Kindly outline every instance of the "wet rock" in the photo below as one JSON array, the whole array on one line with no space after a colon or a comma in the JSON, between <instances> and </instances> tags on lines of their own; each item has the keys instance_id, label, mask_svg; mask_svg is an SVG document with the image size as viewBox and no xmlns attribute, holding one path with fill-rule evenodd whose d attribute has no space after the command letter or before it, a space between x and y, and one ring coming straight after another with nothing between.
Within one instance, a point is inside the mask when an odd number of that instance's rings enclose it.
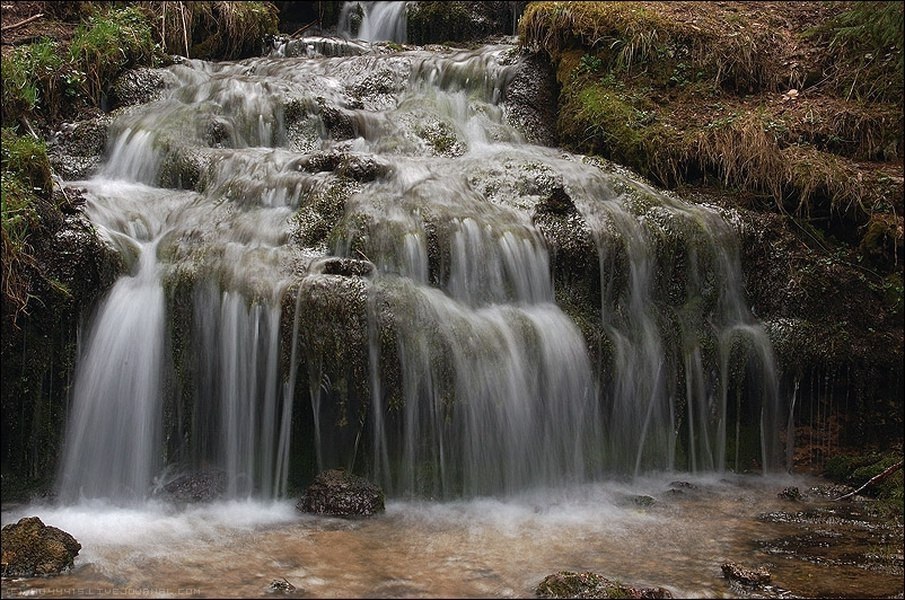
<instances>
[{"instance_id":1,"label":"wet rock","mask_svg":"<svg viewBox=\"0 0 905 600\"><path fill-rule=\"evenodd\" d=\"M592 572L585 572L581 573L562 571L546 577L537 587L535 591L536 596L542 598L621 598L646 599L673 598L672 594L664 588L639 588L625 585L621 583Z\"/></svg>"},{"instance_id":2,"label":"wet rock","mask_svg":"<svg viewBox=\"0 0 905 600\"><path fill-rule=\"evenodd\" d=\"M345 258L329 258L320 264L321 272L328 275L339 275L349 277L369 277L374 271L375 265L368 261Z\"/></svg>"},{"instance_id":3,"label":"wet rock","mask_svg":"<svg viewBox=\"0 0 905 600\"><path fill-rule=\"evenodd\" d=\"M317 101L321 118L326 129L332 139L337 141L353 138L357 136L357 129L353 113L327 104L326 100L318 97Z\"/></svg>"},{"instance_id":4,"label":"wet rock","mask_svg":"<svg viewBox=\"0 0 905 600\"><path fill-rule=\"evenodd\" d=\"M201 471L180 476L164 486L164 496L176 502L193 503L211 502L223 496L226 489L227 481L226 473L221 471Z\"/></svg>"},{"instance_id":5,"label":"wet rock","mask_svg":"<svg viewBox=\"0 0 905 600\"><path fill-rule=\"evenodd\" d=\"M556 90L555 76L549 62L537 55L529 55L519 61L515 74L504 90L502 104L507 109L506 116L509 123L517 128L529 143L550 146L556 145L557 137L555 126L557 120L556 109L558 98Z\"/></svg>"},{"instance_id":6,"label":"wet rock","mask_svg":"<svg viewBox=\"0 0 905 600\"><path fill-rule=\"evenodd\" d=\"M785 488L777 494L781 498L786 499L792 501L798 501L802 500L802 495L798 487L794 486L789 487Z\"/></svg>"},{"instance_id":7,"label":"wet rock","mask_svg":"<svg viewBox=\"0 0 905 600\"><path fill-rule=\"evenodd\" d=\"M14 524L4 526L0 538L2 545L2 577L28 577L54 575L72 568L74 560L82 547L71 534L51 526L47 526L37 517L24 517Z\"/></svg>"},{"instance_id":8,"label":"wet rock","mask_svg":"<svg viewBox=\"0 0 905 600\"><path fill-rule=\"evenodd\" d=\"M111 115L101 115L95 118L71 123L65 123L54 135L48 146L48 157L54 170L65 180L85 179L91 176L99 166L106 146L108 129L112 121Z\"/></svg>"},{"instance_id":9,"label":"wet rock","mask_svg":"<svg viewBox=\"0 0 905 600\"><path fill-rule=\"evenodd\" d=\"M646 495L636 495L631 497L631 502L638 506L644 507L648 507L652 506L656 502L654 498L650 496Z\"/></svg>"},{"instance_id":10,"label":"wet rock","mask_svg":"<svg viewBox=\"0 0 905 600\"><path fill-rule=\"evenodd\" d=\"M295 591L297 588L284 578L272 580L269 586L268 591L272 593L286 593Z\"/></svg>"},{"instance_id":11,"label":"wet rock","mask_svg":"<svg viewBox=\"0 0 905 600\"><path fill-rule=\"evenodd\" d=\"M341 517L367 517L385 511L384 494L379 487L365 479L342 470L333 469L319 474L307 489L297 505L297 509L303 512Z\"/></svg>"},{"instance_id":12,"label":"wet rock","mask_svg":"<svg viewBox=\"0 0 905 600\"><path fill-rule=\"evenodd\" d=\"M672 489L697 490L697 486L689 482L683 481L674 481L669 484L669 488Z\"/></svg>"},{"instance_id":13,"label":"wet rock","mask_svg":"<svg viewBox=\"0 0 905 600\"><path fill-rule=\"evenodd\" d=\"M510 34L513 30L513 24L518 16L512 3L497 1L471 2L458 1L424 1L408 3L407 11L407 33L410 42L419 45L457 41L473 41L495 34Z\"/></svg>"},{"instance_id":14,"label":"wet rock","mask_svg":"<svg viewBox=\"0 0 905 600\"><path fill-rule=\"evenodd\" d=\"M382 162L371 156L349 155L343 158L339 164L336 172L339 175L345 176L360 182L367 182L384 177L390 172L391 168L389 164Z\"/></svg>"},{"instance_id":15,"label":"wet rock","mask_svg":"<svg viewBox=\"0 0 905 600\"><path fill-rule=\"evenodd\" d=\"M145 104L158 99L162 96L166 86L163 71L147 68L137 68L125 72L113 82L110 99L112 109L139 104Z\"/></svg>"},{"instance_id":16,"label":"wet rock","mask_svg":"<svg viewBox=\"0 0 905 600\"><path fill-rule=\"evenodd\" d=\"M566 215L578 212L571 198L562 185L558 185L552 190L547 198L537 204L535 210L537 214L541 214L546 213L558 215Z\"/></svg>"},{"instance_id":17,"label":"wet rock","mask_svg":"<svg viewBox=\"0 0 905 600\"><path fill-rule=\"evenodd\" d=\"M754 569L741 566L735 563L728 562L721 565L721 569L725 578L733 582L748 586L759 586L769 584L771 580L771 575L765 568L761 567Z\"/></svg>"}]
</instances>

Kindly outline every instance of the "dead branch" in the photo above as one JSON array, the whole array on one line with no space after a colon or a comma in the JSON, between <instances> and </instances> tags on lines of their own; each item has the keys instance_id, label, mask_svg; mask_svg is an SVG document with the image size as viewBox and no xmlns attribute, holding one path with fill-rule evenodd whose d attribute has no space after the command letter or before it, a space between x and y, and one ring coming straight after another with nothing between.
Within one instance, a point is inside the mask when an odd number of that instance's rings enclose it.
<instances>
[{"instance_id":1,"label":"dead branch","mask_svg":"<svg viewBox=\"0 0 905 600\"><path fill-rule=\"evenodd\" d=\"M11 25L3 26L0 31L5 32L10 31L16 29L41 18L45 15L42 12L33 16Z\"/></svg>"},{"instance_id":2,"label":"dead branch","mask_svg":"<svg viewBox=\"0 0 905 600\"><path fill-rule=\"evenodd\" d=\"M899 461L898 463L891 466L884 470L884 471L873 477L857 489L838 498L834 499L834 501L841 501L850 498L859 493L869 486L882 481L899 469L903 468L903 461Z\"/></svg>"}]
</instances>

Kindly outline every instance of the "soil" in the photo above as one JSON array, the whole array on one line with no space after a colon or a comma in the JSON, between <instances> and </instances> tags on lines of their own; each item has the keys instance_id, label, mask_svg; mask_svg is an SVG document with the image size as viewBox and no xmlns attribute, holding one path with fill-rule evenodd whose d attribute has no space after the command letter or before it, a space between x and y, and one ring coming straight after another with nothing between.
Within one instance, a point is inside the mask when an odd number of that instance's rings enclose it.
<instances>
[{"instance_id":1,"label":"soil","mask_svg":"<svg viewBox=\"0 0 905 600\"><path fill-rule=\"evenodd\" d=\"M78 24L78 14L73 14L70 20L60 20L56 15L59 8L47 7L48 2L34 1L17 1L0 3L0 23L2 27L0 31L0 42L3 56L11 53L16 46L32 43L41 38L50 38L63 43L67 42L71 39ZM38 17L31 21L25 22L33 17Z\"/></svg>"}]
</instances>

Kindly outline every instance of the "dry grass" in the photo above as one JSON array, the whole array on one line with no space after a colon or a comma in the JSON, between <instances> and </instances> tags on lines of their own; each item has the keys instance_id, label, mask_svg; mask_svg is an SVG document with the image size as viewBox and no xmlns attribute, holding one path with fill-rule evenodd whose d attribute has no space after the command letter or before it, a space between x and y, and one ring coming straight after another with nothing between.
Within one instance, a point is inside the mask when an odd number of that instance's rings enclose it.
<instances>
[{"instance_id":1,"label":"dry grass","mask_svg":"<svg viewBox=\"0 0 905 600\"><path fill-rule=\"evenodd\" d=\"M159 2L140 2L140 4L154 13L159 27L157 34L165 51L193 58L214 58L230 59L243 58L258 53L266 35L277 33L277 11L273 4L265 2L199 1L195 2L163 1Z\"/></svg>"},{"instance_id":2,"label":"dry grass","mask_svg":"<svg viewBox=\"0 0 905 600\"><path fill-rule=\"evenodd\" d=\"M898 57L894 48L868 64L848 61L853 50L866 48L852 31L862 31L874 7L855 3L863 13L855 22L860 29L839 29L839 23L851 24L850 3L792 2L623 2L541 2L529 4L519 25L522 44L551 56L560 86L560 142L577 151L599 154L633 168L668 187L715 183L762 199L757 205L787 212L839 233L840 222L853 244L886 250L885 267L900 264L901 238L897 238L902 211L903 117L900 94L895 101L882 100L898 85L888 68ZM873 86L852 81L869 73L877 79ZM896 8L887 3L879 7L883 15L895 15ZM854 65L843 78L836 63ZM874 90L888 80L889 86L882 94Z\"/></svg>"}]
</instances>

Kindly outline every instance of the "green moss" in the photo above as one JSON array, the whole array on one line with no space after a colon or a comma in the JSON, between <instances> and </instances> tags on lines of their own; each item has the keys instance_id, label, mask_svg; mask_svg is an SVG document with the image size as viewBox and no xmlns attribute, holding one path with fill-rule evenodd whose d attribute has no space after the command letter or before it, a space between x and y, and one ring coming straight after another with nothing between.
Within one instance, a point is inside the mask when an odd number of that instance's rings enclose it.
<instances>
[{"instance_id":1,"label":"green moss","mask_svg":"<svg viewBox=\"0 0 905 600\"><path fill-rule=\"evenodd\" d=\"M598 153L612 160L644 169L647 154L645 150L650 133L647 128L652 123L651 113L638 107L635 102L611 88L598 84L590 84L574 91L566 97L561 110L558 124L561 138L571 147L588 152Z\"/></svg>"}]
</instances>

